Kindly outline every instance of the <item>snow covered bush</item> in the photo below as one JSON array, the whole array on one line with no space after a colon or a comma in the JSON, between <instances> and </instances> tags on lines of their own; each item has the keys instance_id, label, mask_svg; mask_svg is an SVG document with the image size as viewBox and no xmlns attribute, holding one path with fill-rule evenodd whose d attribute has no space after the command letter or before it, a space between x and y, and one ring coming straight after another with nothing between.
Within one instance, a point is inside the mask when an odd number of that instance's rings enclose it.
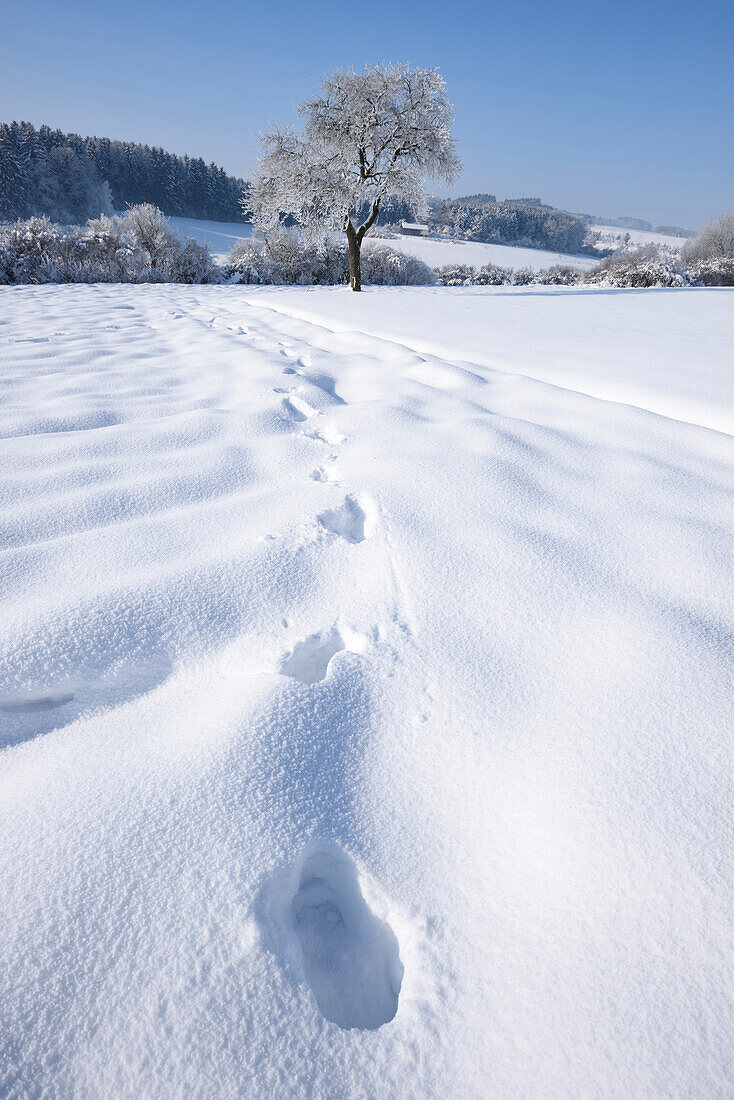
<instances>
[{"instance_id":1,"label":"snow covered bush","mask_svg":"<svg viewBox=\"0 0 734 1100\"><path fill-rule=\"evenodd\" d=\"M437 270L436 274L439 284L449 286L476 285L507 285L520 286L537 284L546 285L573 285L579 281L579 271L568 265L554 265L538 273L526 267L514 270L490 263L477 269L468 265L448 265Z\"/></svg>"},{"instance_id":2,"label":"snow covered bush","mask_svg":"<svg viewBox=\"0 0 734 1100\"><path fill-rule=\"evenodd\" d=\"M592 269L584 273L583 281L589 284L613 287L643 288L650 287L678 287L688 285L690 281L688 271L673 254L662 255L654 245L648 244L632 252L618 252L602 261Z\"/></svg>"},{"instance_id":3,"label":"snow covered bush","mask_svg":"<svg viewBox=\"0 0 734 1100\"><path fill-rule=\"evenodd\" d=\"M449 264L437 269L436 274L439 285L452 286L485 285L506 285L512 283L514 273L509 269L490 263L478 269L470 265L458 264Z\"/></svg>"},{"instance_id":4,"label":"snow covered bush","mask_svg":"<svg viewBox=\"0 0 734 1100\"><path fill-rule=\"evenodd\" d=\"M265 234L259 234L237 244L230 255L227 272L233 282L278 285L337 285L349 282L349 271L347 255L338 241L330 237L315 240L293 230L277 229ZM378 285L428 285L435 282L434 271L418 260L381 244L365 248L362 266L362 274L366 282Z\"/></svg>"},{"instance_id":5,"label":"snow covered bush","mask_svg":"<svg viewBox=\"0 0 734 1100\"><path fill-rule=\"evenodd\" d=\"M332 285L346 282L348 277L347 259L343 249L331 238L314 241L295 231L284 229L276 229L239 242L230 253L227 273L234 282L273 285Z\"/></svg>"},{"instance_id":6,"label":"snow covered bush","mask_svg":"<svg viewBox=\"0 0 734 1100\"><path fill-rule=\"evenodd\" d=\"M419 259L384 245L369 245L365 248L362 260L362 275L365 282L375 285L401 285L414 286L435 284L436 276L433 270Z\"/></svg>"},{"instance_id":7,"label":"snow covered bush","mask_svg":"<svg viewBox=\"0 0 734 1100\"><path fill-rule=\"evenodd\" d=\"M505 285L511 282L513 273L510 269L492 263L488 263L480 268L476 273L475 282L479 285Z\"/></svg>"},{"instance_id":8,"label":"snow covered bush","mask_svg":"<svg viewBox=\"0 0 734 1100\"><path fill-rule=\"evenodd\" d=\"M461 264L448 264L438 268L435 273L439 285L448 286L461 286L474 285L476 282L477 271L473 266Z\"/></svg>"},{"instance_id":9,"label":"snow covered bush","mask_svg":"<svg viewBox=\"0 0 734 1100\"><path fill-rule=\"evenodd\" d=\"M44 217L35 217L26 221L0 225L0 256L2 263L0 270L0 280L4 283L30 283L68 281L58 275L67 265L64 231Z\"/></svg>"},{"instance_id":10,"label":"snow covered bush","mask_svg":"<svg viewBox=\"0 0 734 1100\"><path fill-rule=\"evenodd\" d=\"M559 264L555 264L536 273L533 280L534 283L540 285L574 285L579 282L580 273L578 269L569 265Z\"/></svg>"},{"instance_id":11,"label":"snow covered bush","mask_svg":"<svg viewBox=\"0 0 734 1100\"><path fill-rule=\"evenodd\" d=\"M163 215L155 207L145 205L131 208L126 215L91 219L83 226L61 226L44 217L0 225L0 282L11 283L181 282L186 283L219 282L220 275L207 246L199 244L190 238L182 239L171 229Z\"/></svg>"},{"instance_id":12,"label":"snow covered bush","mask_svg":"<svg viewBox=\"0 0 734 1100\"><path fill-rule=\"evenodd\" d=\"M684 246L680 256L670 248L648 244L634 251L618 251L582 275L582 281L588 284L613 287L637 287L734 286L734 256L725 256L725 249L734 245L728 243L726 217L718 219L714 230L708 234L704 231L694 240ZM730 228L734 230L734 217Z\"/></svg>"},{"instance_id":13,"label":"snow covered bush","mask_svg":"<svg viewBox=\"0 0 734 1100\"><path fill-rule=\"evenodd\" d=\"M707 223L696 237L686 242L681 249L681 257L685 263L693 264L705 261L720 259L734 259L734 209L721 215Z\"/></svg>"},{"instance_id":14,"label":"snow covered bush","mask_svg":"<svg viewBox=\"0 0 734 1100\"><path fill-rule=\"evenodd\" d=\"M143 253L143 270L137 272L139 277L134 281L199 283L218 281L208 246L197 243L193 238L182 238L171 228L166 218L159 209L151 204L141 204L130 208L124 219L126 243L132 254Z\"/></svg>"},{"instance_id":15,"label":"snow covered bush","mask_svg":"<svg viewBox=\"0 0 734 1100\"><path fill-rule=\"evenodd\" d=\"M712 257L689 264L687 268L691 281L694 285L709 286L734 286L734 257Z\"/></svg>"},{"instance_id":16,"label":"snow covered bush","mask_svg":"<svg viewBox=\"0 0 734 1100\"><path fill-rule=\"evenodd\" d=\"M509 281L511 285L520 286L531 285L535 280L534 271L527 267L511 270L511 277Z\"/></svg>"}]
</instances>

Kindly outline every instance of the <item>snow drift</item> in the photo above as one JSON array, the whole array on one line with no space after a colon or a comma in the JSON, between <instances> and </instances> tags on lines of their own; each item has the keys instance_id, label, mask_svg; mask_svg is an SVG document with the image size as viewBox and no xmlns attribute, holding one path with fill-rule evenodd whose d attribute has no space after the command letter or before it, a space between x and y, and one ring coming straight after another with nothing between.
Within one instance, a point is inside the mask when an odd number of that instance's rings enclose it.
<instances>
[{"instance_id":1,"label":"snow drift","mask_svg":"<svg viewBox=\"0 0 734 1100\"><path fill-rule=\"evenodd\" d=\"M728 1095L732 1090L731 863L731 440L732 292L477 288L368 290L70 285L0 289L0 490L3 500L0 561L0 1093L5 1096L591 1097Z\"/></svg>"}]
</instances>

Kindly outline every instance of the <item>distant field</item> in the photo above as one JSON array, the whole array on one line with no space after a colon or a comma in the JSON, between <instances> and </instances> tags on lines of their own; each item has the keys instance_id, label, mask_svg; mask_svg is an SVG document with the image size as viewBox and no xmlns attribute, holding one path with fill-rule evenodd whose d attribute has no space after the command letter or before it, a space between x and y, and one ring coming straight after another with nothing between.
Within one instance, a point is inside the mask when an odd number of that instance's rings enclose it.
<instances>
[{"instance_id":1,"label":"distant field","mask_svg":"<svg viewBox=\"0 0 734 1100\"><path fill-rule=\"evenodd\" d=\"M676 248L680 248L685 242L687 238L674 236L643 230L628 230L615 226L596 225L591 228L604 235L610 235L614 237L623 237L628 233L632 244L639 245L650 243Z\"/></svg>"},{"instance_id":2,"label":"distant field","mask_svg":"<svg viewBox=\"0 0 734 1100\"><path fill-rule=\"evenodd\" d=\"M456 263L466 264L477 267L490 263L515 269L526 267L537 272L551 265L561 263L584 269L592 267L596 261L592 257L578 256L541 250L451 239L444 240L404 237L384 242L407 254L414 256L433 267ZM170 217L170 223L182 234L194 237L200 243L208 243L217 259L224 260L236 243L252 235L252 225L240 223L220 223L180 217Z\"/></svg>"},{"instance_id":3,"label":"distant field","mask_svg":"<svg viewBox=\"0 0 734 1100\"><path fill-rule=\"evenodd\" d=\"M416 257L434 268L448 264L459 263L479 267L490 263L514 269L526 267L534 271L539 271L552 265L560 263L583 269L591 268L596 262L595 258L534 249L453 239L444 240L425 238L400 237L387 243L401 251Z\"/></svg>"},{"instance_id":4,"label":"distant field","mask_svg":"<svg viewBox=\"0 0 734 1100\"><path fill-rule=\"evenodd\" d=\"M214 222L182 217L169 217L170 224L182 235L191 236L198 242L208 244L217 258L225 258L238 241L250 237L252 233L252 225L245 223L236 223Z\"/></svg>"}]
</instances>

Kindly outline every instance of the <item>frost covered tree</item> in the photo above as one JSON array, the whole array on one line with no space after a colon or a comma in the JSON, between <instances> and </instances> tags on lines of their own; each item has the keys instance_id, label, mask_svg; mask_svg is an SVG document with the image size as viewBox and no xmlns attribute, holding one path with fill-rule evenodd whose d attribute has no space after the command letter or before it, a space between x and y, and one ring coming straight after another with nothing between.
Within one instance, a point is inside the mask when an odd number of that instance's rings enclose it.
<instances>
[{"instance_id":1,"label":"frost covered tree","mask_svg":"<svg viewBox=\"0 0 734 1100\"><path fill-rule=\"evenodd\" d=\"M734 258L734 208L708 222L696 237L686 243L681 250L681 255L685 262L692 263L709 260L726 259Z\"/></svg>"},{"instance_id":2,"label":"frost covered tree","mask_svg":"<svg viewBox=\"0 0 734 1100\"><path fill-rule=\"evenodd\" d=\"M301 136L291 128L275 129L261 137L261 157L248 203L256 224L265 231L292 218L306 231L314 234L341 227L348 241L350 287L357 292L361 289L360 255L363 239L377 219L382 203L403 201L420 210L424 200L423 183L426 178L453 180L461 167L451 135L452 109L447 99L445 83L437 70L426 70L405 65L380 65L366 68L360 73L338 69L323 81L321 93L298 107L305 124Z\"/></svg>"}]
</instances>

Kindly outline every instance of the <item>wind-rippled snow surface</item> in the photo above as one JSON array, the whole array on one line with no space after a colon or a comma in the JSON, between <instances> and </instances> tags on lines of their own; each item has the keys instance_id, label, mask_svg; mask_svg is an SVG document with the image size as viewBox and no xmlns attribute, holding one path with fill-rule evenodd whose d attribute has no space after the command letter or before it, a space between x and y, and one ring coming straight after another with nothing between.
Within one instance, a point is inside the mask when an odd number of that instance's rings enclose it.
<instances>
[{"instance_id":1,"label":"wind-rippled snow surface","mask_svg":"<svg viewBox=\"0 0 734 1100\"><path fill-rule=\"evenodd\" d=\"M731 553L733 292L388 289L364 292L229 287L65 286L0 290L0 906L0 1093L5 1097L720 1097L732 1095L732 642Z\"/></svg>"}]
</instances>

